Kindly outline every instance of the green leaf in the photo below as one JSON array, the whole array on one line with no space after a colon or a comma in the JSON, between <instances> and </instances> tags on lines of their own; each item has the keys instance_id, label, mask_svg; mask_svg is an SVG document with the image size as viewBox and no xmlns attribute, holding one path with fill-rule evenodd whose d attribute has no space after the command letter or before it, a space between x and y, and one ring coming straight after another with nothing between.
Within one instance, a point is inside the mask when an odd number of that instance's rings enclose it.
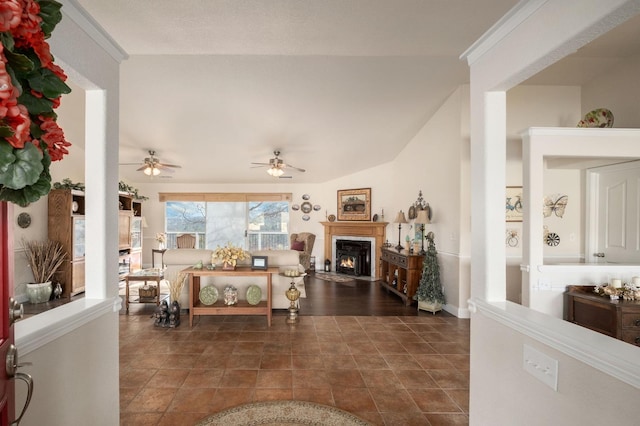
<instances>
[{"instance_id":1,"label":"green leaf","mask_svg":"<svg viewBox=\"0 0 640 426\"><path fill-rule=\"evenodd\" d=\"M7 50L3 50L8 64L14 72L16 76L20 77L25 76L33 71L35 66L33 62L27 55L16 53Z\"/></svg>"},{"instance_id":2,"label":"green leaf","mask_svg":"<svg viewBox=\"0 0 640 426\"><path fill-rule=\"evenodd\" d=\"M26 107L30 115L39 115L52 112L53 110L53 106L52 101L44 97L40 98L35 97L29 92L25 90L18 98L18 102Z\"/></svg>"},{"instance_id":3,"label":"green leaf","mask_svg":"<svg viewBox=\"0 0 640 426\"><path fill-rule=\"evenodd\" d=\"M9 31L5 32L0 33L0 41L3 45L4 47L5 55L7 50L13 51L14 49L14 40Z\"/></svg>"},{"instance_id":4,"label":"green leaf","mask_svg":"<svg viewBox=\"0 0 640 426\"><path fill-rule=\"evenodd\" d=\"M0 125L0 137L9 137L13 136L14 132L12 128L9 126L4 125Z\"/></svg>"},{"instance_id":5,"label":"green leaf","mask_svg":"<svg viewBox=\"0 0 640 426\"><path fill-rule=\"evenodd\" d=\"M50 99L54 99L57 98L63 94L67 94L71 92L70 87L65 84L57 75L47 68L40 68L28 76L28 81L32 89L44 94L44 96Z\"/></svg>"},{"instance_id":6,"label":"green leaf","mask_svg":"<svg viewBox=\"0 0 640 426\"><path fill-rule=\"evenodd\" d=\"M47 151L45 145L40 164L42 168L42 172L40 173L36 182L21 189L12 189L0 184L0 200L12 202L21 206L25 207L30 203L34 202L50 192L51 188L51 178L50 171L51 159ZM4 164L4 157L6 157L7 145L13 150L13 148L7 143L0 143L0 165ZM27 145L33 148L38 149L32 144ZM42 142L40 145L43 146Z\"/></svg>"},{"instance_id":7,"label":"green leaf","mask_svg":"<svg viewBox=\"0 0 640 426\"><path fill-rule=\"evenodd\" d=\"M0 184L9 189L19 190L36 183L45 168L43 164L43 153L31 143L27 143L23 149L15 149L7 141L0 141Z\"/></svg>"},{"instance_id":8,"label":"green leaf","mask_svg":"<svg viewBox=\"0 0 640 426\"><path fill-rule=\"evenodd\" d=\"M62 18L62 14L60 11L62 5L56 1L50 0L40 0L38 2L40 6L40 12L39 14L42 19L41 27L45 35L45 38L49 36L52 32L56 25L60 22Z\"/></svg>"}]
</instances>

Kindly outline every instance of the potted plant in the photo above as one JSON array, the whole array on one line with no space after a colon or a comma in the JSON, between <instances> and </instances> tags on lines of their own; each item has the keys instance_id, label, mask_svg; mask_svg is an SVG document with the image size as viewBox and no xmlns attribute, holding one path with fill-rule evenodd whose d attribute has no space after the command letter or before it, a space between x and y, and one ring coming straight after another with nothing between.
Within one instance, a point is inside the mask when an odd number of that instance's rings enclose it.
<instances>
[{"instance_id":1,"label":"potted plant","mask_svg":"<svg viewBox=\"0 0 640 426\"><path fill-rule=\"evenodd\" d=\"M28 263L32 271L34 278L34 283L27 283L27 293L31 303L41 303L49 300L52 290L51 279L56 272L62 265L66 257L66 253L61 243L49 239L44 241L24 241L23 244L27 258Z\"/></svg>"},{"instance_id":2,"label":"potted plant","mask_svg":"<svg viewBox=\"0 0 640 426\"><path fill-rule=\"evenodd\" d=\"M223 265L223 270L234 270L236 267L238 261L247 259L251 256L247 252L240 247L233 246L230 242L226 246L222 247L218 246L212 253L212 264L214 263L214 259L222 259Z\"/></svg>"},{"instance_id":3,"label":"potted plant","mask_svg":"<svg viewBox=\"0 0 640 426\"><path fill-rule=\"evenodd\" d=\"M445 303L445 298L440 278L439 267L437 259L437 252L435 246L433 232L429 232L426 237L428 243L428 247L424 261L422 274L418 289L413 298L418 301L418 310L422 309L434 313L440 311Z\"/></svg>"}]
</instances>

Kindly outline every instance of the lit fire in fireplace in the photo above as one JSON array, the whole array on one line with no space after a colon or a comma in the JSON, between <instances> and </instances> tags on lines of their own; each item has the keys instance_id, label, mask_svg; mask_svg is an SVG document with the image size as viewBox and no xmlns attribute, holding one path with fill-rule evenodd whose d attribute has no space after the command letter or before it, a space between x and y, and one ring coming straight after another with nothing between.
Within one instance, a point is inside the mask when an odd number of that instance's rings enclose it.
<instances>
[{"instance_id":1,"label":"lit fire in fireplace","mask_svg":"<svg viewBox=\"0 0 640 426\"><path fill-rule=\"evenodd\" d=\"M345 268L349 268L353 269L355 265L354 258L352 257L343 257L340 262L340 266Z\"/></svg>"}]
</instances>

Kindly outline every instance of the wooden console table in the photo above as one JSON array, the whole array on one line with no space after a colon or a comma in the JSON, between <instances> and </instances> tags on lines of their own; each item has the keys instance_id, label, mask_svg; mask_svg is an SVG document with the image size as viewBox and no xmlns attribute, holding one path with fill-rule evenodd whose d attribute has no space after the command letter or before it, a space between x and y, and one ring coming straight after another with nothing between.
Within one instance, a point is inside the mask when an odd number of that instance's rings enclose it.
<instances>
[{"instance_id":1,"label":"wooden console table","mask_svg":"<svg viewBox=\"0 0 640 426\"><path fill-rule=\"evenodd\" d=\"M204 269L195 269L191 267L181 270L189 275L189 324L191 328L193 324L193 317L196 315L266 315L269 328L271 326L272 308L272 274L278 274L280 270L276 267L271 267L265 270L253 270L249 267L237 267L236 270L228 270L216 269L212 270ZM265 277L267 285L267 301L261 301L256 305L251 305L245 300L239 300L236 305L226 306L221 298L212 305L205 305L201 303L199 299L200 287L200 276L240 276ZM218 288L219 294L222 294L221 288Z\"/></svg>"},{"instance_id":2,"label":"wooden console table","mask_svg":"<svg viewBox=\"0 0 640 426\"><path fill-rule=\"evenodd\" d=\"M640 347L640 301L610 300L610 298L598 295L593 292L595 286L568 286L564 296L564 319L579 325Z\"/></svg>"},{"instance_id":3,"label":"wooden console table","mask_svg":"<svg viewBox=\"0 0 640 426\"><path fill-rule=\"evenodd\" d=\"M383 248L381 259L381 286L387 290L399 295L408 307L413 301L413 297L417 290L419 282L421 277L424 255L417 255L409 254L404 250L400 252L394 249ZM396 285L393 285L394 281Z\"/></svg>"}]
</instances>

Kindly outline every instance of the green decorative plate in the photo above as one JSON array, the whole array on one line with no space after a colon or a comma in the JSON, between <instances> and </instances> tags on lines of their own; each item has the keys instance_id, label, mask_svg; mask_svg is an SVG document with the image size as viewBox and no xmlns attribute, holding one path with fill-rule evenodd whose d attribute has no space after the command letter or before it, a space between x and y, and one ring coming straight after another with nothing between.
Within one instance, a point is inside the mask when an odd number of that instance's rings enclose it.
<instances>
[{"instance_id":1,"label":"green decorative plate","mask_svg":"<svg viewBox=\"0 0 640 426\"><path fill-rule=\"evenodd\" d=\"M208 286L201 289L199 295L199 301L205 305L213 305L217 301L218 297L218 291L216 287L212 286Z\"/></svg>"},{"instance_id":2,"label":"green decorative plate","mask_svg":"<svg viewBox=\"0 0 640 426\"><path fill-rule=\"evenodd\" d=\"M247 289L246 295L246 299L249 304L252 305L257 305L260 301L262 296L262 292L260 287L256 285L250 285Z\"/></svg>"}]
</instances>

